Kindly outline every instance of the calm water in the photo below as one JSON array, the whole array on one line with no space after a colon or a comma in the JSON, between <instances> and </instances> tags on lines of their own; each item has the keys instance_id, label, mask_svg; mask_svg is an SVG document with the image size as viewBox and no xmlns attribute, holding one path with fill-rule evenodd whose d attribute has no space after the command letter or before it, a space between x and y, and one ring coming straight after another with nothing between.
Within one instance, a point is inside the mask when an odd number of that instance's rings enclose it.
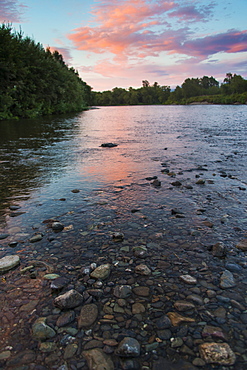
<instances>
[{"instance_id":1,"label":"calm water","mask_svg":"<svg viewBox=\"0 0 247 370\"><path fill-rule=\"evenodd\" d=\"M24 120L16 122L0 122L0 226L3 231L6 226L21 225L38 222L71 210L96 190L116 189L133 184L145 185L147 176L158 176L162 183L163 195L170 186L171 178L160 171L165 165L176 174L177 179L185 184L193 183L199 167L208 170L207 178L216 179L215 192L228 194L238 209L243 219L246 196L247 179L246 152L247 126L247 106L134 106L132 107L104 107L87 111L76 115L43 118L35 120ZM23 214L13 218L9 209L9 205L19 205ZM110 141L119 145L114 148L101 148L100 144ZM188 196L193 202L200 194L192 191ZM80 197L70 191L74 189L80 189ZM225 171L227 178L220 177ZM181 201L185 196L180 191ZM63 197L66 202L59 201Z\"/></svg>"}]
</instances>

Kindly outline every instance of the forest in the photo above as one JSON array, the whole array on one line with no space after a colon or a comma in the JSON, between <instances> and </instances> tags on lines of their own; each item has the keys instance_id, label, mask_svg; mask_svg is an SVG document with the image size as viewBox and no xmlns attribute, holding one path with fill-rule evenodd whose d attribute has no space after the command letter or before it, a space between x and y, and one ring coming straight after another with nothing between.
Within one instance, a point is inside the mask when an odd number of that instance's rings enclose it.
<instances>
[{"instance_id":1,"label":"forest","mask_svg":"<svg viewBox=\"0 0 247 370\"><path fill-rule=\"evenodd\" d=\"M34 41L29 37L24 37L21 31L17 32L12 29L11 25L5 24L0 25L0 119L32 118L43 115L64 113L80 111L92 105L92 100L91 87L81 80L76 70L72 67L69 68L65 63L61 54L57 51L52 52L49 48L44 49L42 45Z\"/></svg>"},{"instance_id":2,"label":"forest","mask_svg":"<svg viewBox=\"0 0 247 370\"><path fill-rule=\"evenodd\" d=\"M156 82L152 85L146 80L142 80L142 87L135 89L131 87L129 89L125 89L116 87L110 91L111 90L100 92L93 92L94 99L93 100L95 105L103 106L114 105L137 105L141 104L145 105L164 104L187 104L198 103L221 104L247 104L247 81L240 75L229 73L228 72L221 86L218 81L213 77L204 76L201 78L188 78L182 83L181 87L177 86L172 92L170 86L161 86Z\"/></svg>"}]
</instances>

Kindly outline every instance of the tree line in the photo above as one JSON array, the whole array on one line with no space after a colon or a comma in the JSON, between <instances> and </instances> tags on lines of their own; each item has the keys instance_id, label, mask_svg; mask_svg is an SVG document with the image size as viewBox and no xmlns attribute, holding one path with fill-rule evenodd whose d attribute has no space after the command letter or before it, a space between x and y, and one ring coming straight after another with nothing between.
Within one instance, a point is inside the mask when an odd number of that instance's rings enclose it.
<instances>
[{"instance_id":1,"label":"tree line","mask_svg":"<svg viewBox=\"0 0 247 370\"><path fill-rule=\"evenodd\" d=\"M214 77L203 76L202 78L188 78L182 83L181 87L177 86L172 92L170 86L161 86L156 82L152 85L146 80L142 80L142 87L135 89L131 87L129 89L125 89L116 87L111 90L100 92L93 92L94 100L94 104L99 106L118 105L137 105L142 104L146 105L163 104L189 104L193 102L205 102L217 104L231 104L238 103L243 104L247 103L247 81L240 75L230 73L226 73L226 77L221 85Z\"/></svg>"},{"instance_id":2,"label":"tree line","mask_svg":"<svg viewBox=\"0 0 247 370\"><path fill-rule=\"evenodd\" d=\"M65 63L61 54L57 51L52 52L50 48L44 49L40 43L37 43L29 37L24 37L21 31L17 32L13 30L11 25L5 24L0 25L0 119L7 119L24 117L29 118L50 114L57 114L83 110L92 104L92 100L91 87L81 80L77 72L73 67L69 68Z\"/></svg>"}]
</instances>

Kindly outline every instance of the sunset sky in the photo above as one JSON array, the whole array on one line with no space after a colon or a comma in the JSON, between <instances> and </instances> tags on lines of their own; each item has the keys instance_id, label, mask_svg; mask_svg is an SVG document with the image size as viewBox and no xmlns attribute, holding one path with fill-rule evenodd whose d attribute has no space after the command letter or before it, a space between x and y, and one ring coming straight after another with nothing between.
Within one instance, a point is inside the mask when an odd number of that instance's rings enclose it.
<instances>
[{"instance_id":1,"label":"sunset sky","mask_svg":"<svg viewBox=\"0 0 247 370\"><path fill-rule=\"evenodd\" d=\"M181 85L186 78L191 77L213 76L221 83L228 72L239 74L247 79L247 0L162 0L41 0L0 0L0 21L11 23L16 30L22 29L24 34L31 37L45 47L49 46L62 54L66 63L78 70L80 77L97 91L110 90L115 87L136 88L142 86L142 80L147 80L152 84L156 81L161 85L168 85L173 88L177 85Z\"/></svg>"}]
</instances>

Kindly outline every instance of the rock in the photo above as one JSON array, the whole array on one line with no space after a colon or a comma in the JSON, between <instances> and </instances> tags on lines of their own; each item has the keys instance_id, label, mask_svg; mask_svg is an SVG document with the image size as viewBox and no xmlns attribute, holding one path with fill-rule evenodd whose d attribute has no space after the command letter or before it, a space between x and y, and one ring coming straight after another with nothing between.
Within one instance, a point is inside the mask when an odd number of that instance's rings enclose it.
<instances>
[{"instance_id":1,"label":"rock","mask_svg":"<svg viewBox=\"0 0 247 370\"><path fill-rule=\"evenodd\" d=\"M18 255L9 255L11 256L6 256L0 259L0 272L5 272L15 267L20 264L20 259Z\"/></svg>"},{"instance_id":2,"label":"rock","mask_svg":"<svg viewBox=\"0 0 247 370\"><path fill-rule=\"evenodd\" d=\"M183 345L183 341L182 338L178 337L176 338L171 338L171 347L173 348L177 348L182 346Z\"/></svg>"},{"instance_id":3,"label":"rock","mask_svg":"<svg viewBox=\"0 0 247 370\"><path fill-rule=\"evenodd\" d=\"M141 264L135 267L135 273L142 275L147 276L151 275L151 271L146 265L142 264Z\"/></svg>"},{"instance_id":4,"label":"rock","mask_svg":"<svg viewBox=\"0 0 247 370\"><path fill-rule=\"evenodd\" d=\"M135 314L140 314L145 312L145 306L143 304L139 303L134 303L132 306L132 312L133 316Z\"/></svg>"},{"instance_id":5,"label":"rock","mask_svg":"<svg viewBox=\"0 0 247 370\"><path fill-rule=\"evenodd\" d=\"M205 184L205 180L201 179L200 179L195 183L199 185L204 185Z\"/></svg>"},{"instance_id":6,"label":"rock","mask_svg":"<svg viewBox=\"0 0 247 370\"><path fill-rule=\"evenodd\" d=\"M44 340L52 338L56 335L56 333L53 328L52 328L45 323L46 319L45 317L40 317L42 318L38 318L34 323L32 327L32 333L33 337L37 340Z\"/></svg>"},{"instance_id":7,"label":"rock","mask_svg":"<svg viewBox=\"0 0 247 370\"><path fill-rule=\"evenodd\" d=\"M70 343L72 344L68 344L65 349L64 354L64 358L65 360L71 358L76 354L78 347L79 346L75 343Z\"/></svg>"},{"instance_id":8,"label":"rock","mask_svg":"<svg viewBox=\"0 0 247 370\"><path fill-rule=\"evenodd\" d=\"M119 146L117 145L119 144L109 143L104 143L100 145L102 146L100 147L105 147L110 148Z\"/></svg>"},{"instance_id":9,"label":"rock","mask_svg":"<svg viewBox=\"0 0 247 370\"><path fill-rule=\"evenodd\" d=\"M161 181L157 179L153 180L155 181L152 181L151 185L155 187L161 187Z\"/></svg>"},{"instance_id":10,"label":"rock","mask_svg":"<svg viewBox=\"0 0 247 370\"><path fill-rule=\"evenodd\" d=\"M212 364L227 365L229 366L234 364L236 360L236 356L227 343L217 343L211 342L213 343L204 343L199 346L199 351L200 355L204 361L208 364Z\"/></svg>"},{"instance_id":11,"label":"rock","mask_svg":"<svg viewBox=\"0 0 247 370\"><path fill-rule=\"evenodd\" d=\"M199 305L203 305L204 303L203 298L195 294L191 294L187 296L187 299L190 300Z\"/></svg>"},{"instance_id":12,"label":"rock","mask_svg":"<svg viewBox=\"0 0 247 370\"><path fill-rule=\"evenodd\" d=\"M56 347L56 343L52 342L40 342L39 345L39 350L44 353L54 352L54 351L58 350L57 345Z\"/></svg>"},{"instance_id":13,"label":"rock","mask_svg":"<svg viewBox=\"0 0 247 370\"><path fill-rule=\"evenodd\" d=\"M174 307L179 311L187 311L195 308L195 307L193 303L181 300L182 301L177 301L174 303Z\"/></svg>"},{"instance_id":14,"label":"rock","mask_svg":"<svg viewBox=\"0 0 247 370\"><path fill-rule=\"evenodd\" d=\"M52 231L58 232L63 230L64 229L64 225L60 222L57 221L53 222L52 221L51 228L54 230Z\"/></svg>"},{"instance_id":15,"label":"rock","mask_svg":"<svg viewBox=\"0 0 247 370\"><path fill-rule=\"evenodd\" d=\"M80 314L78 320L78 328L87 327L91 326L96 320L98 315L98 307L94 304L87 304L83 306L80 312Z\"/></svg>"},{"instance_id":16,"label":"rock","mask_svg":"<svg viewBox=\"0 0 247 370\"><path fill-rule=\"evenodd\" d=\"M139 286L134 288L133 289L133 293L139 296L144 297L148 297L150 294L150 288L145 286Z\"/></svg>"},{"instance_id":17,"label":"rock","mask_svg":"<svg viewBox=\"0 0 247 370\"><path fill-rule=\"evenodd\" d=\"M69 282L69 280L67 278L63 277L59 277L51 281L50 288L55 291L56 290L60 290L66 286Z\"/></svg>"},{"instance_id":18,"label":"rock","mask_svg":"<svg viewBox=\"0 0 247 370\"><path fill-rule=\"evenodd\" d=\"M140 343L135 339L131 337L125 337L119 344L115 352L116 355L123 357L136 357L140 356Z\"/></svg>"},{"instance_id":19,"label":"rock","mask_svg":"<svg viewBox=\"0 0 247 370\"><path fill-rule=\"evenodd\" d=\"M99 266L93 271L92 271L90 275L92 278L104 280L110 275L110 271L111 267L110 264L104 264Z\"/></svg>"},{"instance_id":20,"label":"rock","mask_svg":"<svg viewBox=\"0 0 247 370\"><path fill-rule=\"evenodd\" d=\"M90 350L84 351L82 353L85 358L87 362L88 368L91 370L114 370L114 365L110 357L103 352L103 350L96 348Z\"/></svg>"},{"instance_id":21,"label":"rock","mask_svg":"<svg viewBox=\"0 0 247 370\"><path fill-rule=\"evenodd\" d=\"M135 257L141 258L145 258L147 254L147 250L146 246L142 245L140 246L133 247L133 253Z\"/></svg>"},{"instance_id":22,"label":"rock","mask_svg":"<svg viewBox=\"0 0 247 370\"><path fill-rule=\"evenodd\" d=\"M189 275L181 275L180 278L182 281L188 284L193 285L197 283L197 282L196 278L193 277Z\"/></svg>"},{"instance_id":23,"label":"rock","mask_svg":"<svg viewBox=\"0 0 247 370\"><path fill-rule=\"evenodd\" d=\"M212 252L213 256L221 258L226 256L226 249L225 245L221 242L218 243L214 245L213 244Z\"/></svg>"},{"instance_id":24,"label":"rock","mask_svg":"<svg viewBox=\"0 0 247 370\"><path fill-rule=\"evenodd\" d=\"M167 329L171 327L172 325L172 323L169 317L165 315L161 317L156 321L156 325L157 329Z\"/></svg>"},{"instance_id":25,"label":"rock","mask_svg":"<svg viewBox=\"0 0 247 370\"><path fill-rule=\"evenodd\" d=\"M56 326L61 327L65 326L70 323L74 321L75 317L75 312L71 310L64 312L57 320L56 325Z\"/></svg>"},{"instance_id":26,"label":"rock","mask_svg":"<svg viewBox=\"0 0 247 370\"><path fill-rule=\"evenodd\" d=\"M79 193L81 191L78 189L74 189L70 191L73 193Z\"/></svg>"},{"instance_id":27,"label":"rock","mask_svg":"<svg viewBox=\"0 0 247 370\"><path fill-rule=\"evenodd\" d=\"M61 309L68 309L76 307L82 304L84 300L82 295L78 292L75 290L73 289L55 298L54 303L54 305L60 308Z\"/></svg>"},{"instance_id":28,"label":"rock","mask_svg":"<svg viewBox=\"0 0 247 370\"><path fill-rule=\"evenodd\" d=\"M116 232L112 233L112 239L116 242L122 242L124 239L124 234L120 232Z\"/></svg>"},{"instance_id":29,"label":"rock","mask_svg":"<svg viewBox=\"0 0 247 370\"><path fill-rule=\"evenodd\" d=\"M6 233L4 234L0 234L0 240L6 239L6 238L10 235Z\"/></svg>"},{"instance_id":30,"label":"rock","mask_svg":"<svg viewBox=\"0 0 247 370\"><path fill-rule=\"evenodd\" d=\"M0 353L0 362L1 360L5 360L9 358L10 358L11 354L11 351L7 350L8 351L4 351Z\"/></svg>"},{"instance_id":31,"label":"rock","mask_svg":"<svg viewBox=\"0 0 247 370\"><path fill-rule=\"evenodd\" d=\"M230 271L226 270L222 273L220 280L220 286L222 289L226 289L231 288L235 286L236 286L236 284L233 275Z\"/></svg>"},{"instance_id":32,"label":"rock","mask_svg":"<svg viewBox=\"0 0 247 370\"><path fill-rule=\"evenodd\" d=\"M202 333L202 337L207 337L209 336L217 338L224 340L226 340L226 337L223 332L221 328L212 326L206 325L203 330Z\"/></svg>"},{"instance_id":33,"label":"rock","mask_svg":"<svg viewBox=\"0 0 247 370\"><path fill-rule=\"evenodd\" d=\"M171 322L173 326L177 326L184 322L195 322L195 320L189 317L185 317L178 314L174 312L168 312L167 315L171 321Z\"/></svg>"},{"instance_id":34,"label":"rock","mask_svg":"<svg viewBox=\"0 0 247 370\"><path fill-rule=\"evenodd\" d=\"M55 274L47 274L43 276L44 279L49 280L54 280L60 277L58 276L60 275L53 273Z\"/></svg>"},{"instance_id":35,"label":"rock","mask_svg":"<svg viewBox=\"0 0 247 370\"><path fill-rule=\"evenodd\" d=\"M182 185L183 184L179 181L175 181L170 184L173 186L178 187Z\"/></svg>"},{"instance_id":36,"label":"rock","mask_svg":"<svg viewBox=\"0 0 247 370\"><path fill-rule=\"evenodd\" d=\"M237 248L243 251L247 251L247 239L245 239L241 241L236 245L236 249Z\"/></svg>"},{"instance_id":37,"label":"rock","mask_svg":"<svg viewBox=\"0 0 247 370\"><path fill-rule=\"evenodd\" d=\"M132 291L132 290L131 286L127 285L119 285L115 287L113 291L114 296L116 296L118 298L126 298L131 295Z\"/></svg>"},{"instance_id":38,"label":"rock","mask_svg":"<svg viewBox=\"0 0 247 370\"><path fill-rule=\"evenodd\" d=\"M233 263L227 262L225 266L226 269L232 272L238 273L242 271L242 267L239 265L235 263Z\"/></svg>"},{"instance_id":39,"label":"rock","mask_svg":"<svg viewBox=\"0 0 247 370\"><path fill-rule=\"evenodd\" d=\"M41 234L37 234L33 236L28 240L32 243L34 243L39 241L43 239L43 235Z\"/></svg>"}]
</instances>

